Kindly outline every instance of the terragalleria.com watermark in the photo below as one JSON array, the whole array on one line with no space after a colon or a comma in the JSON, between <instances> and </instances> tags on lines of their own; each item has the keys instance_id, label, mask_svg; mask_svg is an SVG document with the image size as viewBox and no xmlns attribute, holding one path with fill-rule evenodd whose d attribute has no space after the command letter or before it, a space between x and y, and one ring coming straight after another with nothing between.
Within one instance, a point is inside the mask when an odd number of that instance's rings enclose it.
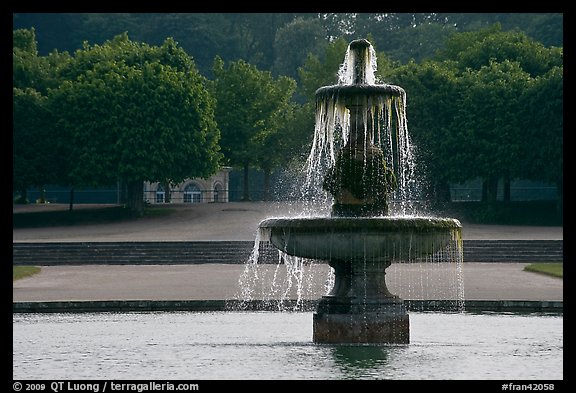
<instances>
[{"instance_id":1,"label":"terragalleria.com watermark","mask_svg":"<svg viewBox=\"0 0 576 393\"><path fill-rule=\"evenodd\" d=\"M13 383L13 391L18 392L23 391L27 392L52 390L54 393L67 392L91 392L95 393L106 392L136 392L140 393L150 391L198 391L200 388L198 383L186 383L156 382L152 381L135 383L133 382L116 382L112 381L90 382L74 382L66 381L38 382L33 382L18 381Z\"/></svg>"}]
</instances>

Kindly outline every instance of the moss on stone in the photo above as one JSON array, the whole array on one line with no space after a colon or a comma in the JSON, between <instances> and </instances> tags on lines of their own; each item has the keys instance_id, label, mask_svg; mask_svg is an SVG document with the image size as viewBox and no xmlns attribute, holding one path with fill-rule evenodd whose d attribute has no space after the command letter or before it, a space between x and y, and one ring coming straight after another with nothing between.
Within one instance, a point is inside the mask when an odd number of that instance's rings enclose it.
<instances>
[{"instance_id":1,"label":"moss on stone","mask_svg":"<svg viewBox=\"0 0 576 393\"><path fill-rule=\"evenodd\" d=\"M338 198L344 191L348 191L353 197L359 200L364 204L377 207L380 210L387 211L388 201L387 194L393 192L397 187L397 182L393 171L387 168L384 155L381 149L374 147L366 151L352 148L346 148L342 149L337 158L334 166L330 169L325 177L322 187L336 198L336 205L341 204Z\"/></svg>"}]
</instances>

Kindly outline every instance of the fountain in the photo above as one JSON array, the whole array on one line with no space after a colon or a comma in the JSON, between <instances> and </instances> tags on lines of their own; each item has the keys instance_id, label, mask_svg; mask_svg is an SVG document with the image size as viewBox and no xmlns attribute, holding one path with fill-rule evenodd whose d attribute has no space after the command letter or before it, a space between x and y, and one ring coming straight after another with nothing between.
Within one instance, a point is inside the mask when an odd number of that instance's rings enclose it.
<instances>
[{"instance_id":1,"label":"fountain","mask_svg":"<svg viewBox=\"0 0 576 393\"><path fill-rule=\"evenodd\" d=\"M350 42L341 70L338 85L320 87L316 92L316 123L314 139L307 164L306 188L320 188L334 197L330 217L269 218L261 222L259 227L264 239L268 240L284 255L327 262L334 270L334 284L332 290L320 299L313 317L313 342L321 343L409 343L409 317L403 299L390 293L386 285L386 269L393 263L413 262L448 253L461 258L461 226L457 219L419 216L407 213L406 204L402 204L399 212L391 213L389 194L396 192L400 197L408 195L413 179L411 147L407 131L405 113L405 91L398 86L376 83L374 75L376 60L373 47L367 40L362 39Z\"/></svg>"},{"instance_id":2,"label":"fountain","mask_svg":"<svg viewBox=\"0 0 576 393\"><path fill-rule=\"evenodd\" d=\"M98 312L80 312L72 301L67 312L56 312L51 302L32 303L33 307L13 307L13 380L29 380L91 379L314 380L478 380L500 389L502 380L549 380L553 383L537 384L542 390L557 390L563 378L563 308L550 307L553 313L495 312L488 306L485 313L435 313L414 311L411 315L412 330L403 300L387 291L384 272L392 263L429 262L456 261L456 271L462 260L459 222L447 218L421 217L413 214L409 201L414 171L410 164L410 145L404 121L403 91L395 86L375 85L372 69L345 61L346 70L356 69L365 76L353 84L348 72L343 72L340 85L318 89L318 118L306 179L311 189L324 187L335 198L330 217L271 218L262 222L246 270L257 273L258 246L264 235L277 249L290 277L303 276L303 268L311 260L327 261L336 274L331 292L321 298L315 312L264 312L221 310L220 300L200 300L194 312L186 299L168 302L144 300L131 307L131 301L115 300L88 302ZM363 40L354 42L346 60L370 58L370 44ZM353 343L348 345L310 345L310 332L317 343ZM255 300L249 284L241 299ZM393 104L399 120L387 123ZM381 343L410 343L410 351L403 345L377 345ZM68 301L57 302L55 308L61 310ZM359 165L380 160L384 156L384 163ZM152 311L141 309L147 303ZM213 311L207 303L215 303ZM363 182L354 182L363 175Z\"/></svg>"}]
</instances>

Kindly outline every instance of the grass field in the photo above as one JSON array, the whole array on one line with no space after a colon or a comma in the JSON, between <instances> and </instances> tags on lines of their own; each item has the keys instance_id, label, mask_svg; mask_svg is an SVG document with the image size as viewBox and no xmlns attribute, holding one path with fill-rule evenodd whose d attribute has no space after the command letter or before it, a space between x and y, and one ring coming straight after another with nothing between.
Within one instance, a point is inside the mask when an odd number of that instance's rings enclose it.
<instances>
[{"instance_id":1,"label":"grass field","mask_svg":"<svg viewBox=\"0 0 576 393\"><path fill-rule=\"evenodd\" d=\"M549 275L554 277L563 278L563 263L534 263L525 267L524 270L526 271L544 274Z\"/></svg>"},{"instance_id":2,"label":"grass field","mask_svg":"<svg viewBox=\"0 0 576 393\"><path fill-rule=\"evenodd\" d=\"M40 267L32 266L13 266L13 281L27 277L36 274L40 272Z\"/></svg>"}]
</instances>

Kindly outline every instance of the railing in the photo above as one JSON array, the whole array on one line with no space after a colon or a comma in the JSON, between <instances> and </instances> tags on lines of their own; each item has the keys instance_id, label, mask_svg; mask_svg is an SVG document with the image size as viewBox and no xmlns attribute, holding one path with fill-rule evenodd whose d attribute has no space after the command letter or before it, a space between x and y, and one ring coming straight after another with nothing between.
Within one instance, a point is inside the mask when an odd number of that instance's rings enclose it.
<instances>
[{"instance_id":1,"label":"railing","mask_svg":"<svg viewBox=\"0 0 576 393\"><path fill-rule=\"evenodd\" d=\"M220 202L229 202L228 191L226 190L199 190L197 189L193 191L184 191L176 190L171 191L169 195L164 191L156 191L154 190L144 191L143 197L146 202L154 204L163 203L197 203Z\"/></svg>"},{"instance_id":2,"label":"railing","mask_svg":"<svg viewBox=\"0 0 576 393\"><path fill-rule=\"evenodd\" d=\"M180 191L172 191L170 197L171 203L194 203L217 202L239 201L243 200L244 194L242 190L219 190L216 196L214 190L200 190L192 193L187 193ZM553 201L558 199L556 187L511 187L510 192L511 201ZM74 204L91 203L112 203L121 204L121 193L119 189L96 189L92 190L74 190ZM479 187L455 187L450 190L452 202L475 201L480 201L482 193ZM64 189L59 190L47 189L44 194L45 200L51 203L70 203L70 190ZM143 196L144 200L150 203L166 203L166 194L152 190L144 192ZM250 200L257 201L264 200L264 190L256 189L250 189ZM292 200L288 193L284 195L278 195L274 193L269 193L269 200ZM28 194L28 200L32 203L40 198L40 191L30 190ZM497 200L503 200L503 195L501 188L497 196Z\"/></svg>"},{"instance_id":3,"label":"railing","mask_svg":"<svg viewBox=\"0 0 576 393\"><path fill-rule=\"evenodd\" d=\"M510 187L510 200L515 201L552 201L558 199L556 187ZM451 188L451 199L453 202L466 201L481 201L482 189L477 187L473 188ZM503 199L503 190L499 188L497 197L498 201Z\"/></svg>"}]
</instances>

